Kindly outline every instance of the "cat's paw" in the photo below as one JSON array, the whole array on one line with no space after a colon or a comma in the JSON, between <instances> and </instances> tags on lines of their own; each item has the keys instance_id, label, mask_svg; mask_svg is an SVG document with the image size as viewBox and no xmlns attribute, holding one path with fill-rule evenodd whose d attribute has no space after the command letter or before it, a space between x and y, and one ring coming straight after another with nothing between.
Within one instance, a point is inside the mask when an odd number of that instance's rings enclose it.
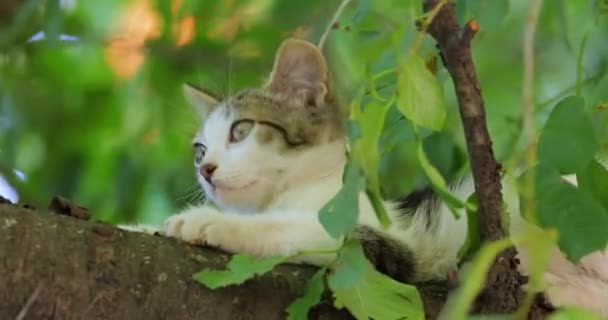
<instances>
[{"instance_id":1,"label":"cat's paw","mask_svg":"<svg viewBox=\"0 0 608 320\"><path fill-rule=\"evenodd\" d=\"M193 208L179 214L173 215L166 220L164 226L164 232L166 236L177 238L186 242L199 245L206 244L214 245L209 236L214 234L213 229L217 229L218 225L225 225L228 221L228 217L211 207L200 207Z\"/></svg>"}]
</instances>

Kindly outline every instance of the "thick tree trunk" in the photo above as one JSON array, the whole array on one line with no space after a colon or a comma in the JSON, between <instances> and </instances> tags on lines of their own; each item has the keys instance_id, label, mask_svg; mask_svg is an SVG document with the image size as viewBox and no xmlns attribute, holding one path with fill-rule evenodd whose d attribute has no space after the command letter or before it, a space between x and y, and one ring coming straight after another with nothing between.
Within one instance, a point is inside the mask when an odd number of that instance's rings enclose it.
<instances>
[{"instance_id":1,"label":"thick tree trunk","mask_svg":"<svg viewBox=\"0 0 608 320\"><path fill-rule=\"evenodd\" d=\"M216 250L190 246L172 239L120 230L106 224L2 204L0 208L0 319L246 319L285 319L285 308L303 291L306 281L316 268L305 266L283 265L268 274L249 281L242 285L216 290L210 290L192 280L192 274L204 268L223 268L229 256ZM439 310L445 297L445 286L427 285L421 288L429 317L434 317ZM311 312L311 319L349 319L349 314L333 309L330 302L325 302Z\"/></svg>"}]
</instances>

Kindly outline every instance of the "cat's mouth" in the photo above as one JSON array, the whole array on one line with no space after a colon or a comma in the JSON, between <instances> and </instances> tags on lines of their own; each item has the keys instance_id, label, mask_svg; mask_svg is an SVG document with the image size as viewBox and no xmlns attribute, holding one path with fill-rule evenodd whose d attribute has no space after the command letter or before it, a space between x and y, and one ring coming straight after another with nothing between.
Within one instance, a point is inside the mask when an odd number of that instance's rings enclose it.
<instances>
[{"instance_id":1,"label":"cat's mouth","mask_svg":"<svg viewBox=\"0 0 608 320\"><path fill-rule=\"evenodd\" d=\"M250 188L254 186L258 183L258 180L254 180L250 182L240 186L231 186L220 183L214 184L213 187L215 192L228 192L241 191Z\"/></svg>"}]
</instances>

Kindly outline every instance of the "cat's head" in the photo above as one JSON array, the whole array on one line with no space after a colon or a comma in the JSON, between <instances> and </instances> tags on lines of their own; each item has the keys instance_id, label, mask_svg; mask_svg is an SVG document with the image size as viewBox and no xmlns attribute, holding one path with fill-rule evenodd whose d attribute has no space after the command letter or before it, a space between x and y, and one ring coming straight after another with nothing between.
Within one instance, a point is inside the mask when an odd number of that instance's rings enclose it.
<instances>
[{"instance_id":1,"label":"cat's head","mask_svg":"<svg viewBox=\"0 0 608 320\"><path fill-rule=\"evenodd\" d=\"M196 108L204 121L193 142L196 150L195 162L196 174L208 198L222 207L242 211L253 211L263 209L276 200L285 191L328 174L333 170L340 170L345 158L344 137L341 111L330 91L328 69L322 53L314 45L302 40L290 39L283 42L276 55L274 66L267 83L259 88L249 88L223 100L217 99L189 85L184 86L186 97Z\"/></svg>"}]
</instances>

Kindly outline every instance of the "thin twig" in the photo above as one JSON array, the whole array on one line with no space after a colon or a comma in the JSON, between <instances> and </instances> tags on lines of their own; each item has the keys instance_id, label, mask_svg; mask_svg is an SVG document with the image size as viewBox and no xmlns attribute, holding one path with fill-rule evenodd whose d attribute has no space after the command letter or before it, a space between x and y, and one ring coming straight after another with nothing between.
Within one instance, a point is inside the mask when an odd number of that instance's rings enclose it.
<instances>
[{"instance_id":1,"label":"thin twig","mask_svg":"<svg viewBox=\"0 0 608 320\"><path fill-rule=\"evenodd\" d=\"M537 103L536 111L542 111L549 106L553 105L553 103L567 95L576 90L578 85L579 85L578 80L577 82L567 87L560 91L556 94L551 97L546 99L543 101ZM584 86L600 78L602 74L597 72L595 75L585 78L580 81L580 87Z\"/></svg>"},{"instance_id":2,"label":"thin twig","mask_svg":"<svg viewBox=\"0 0 608 320\"><path fill-rule=\"evenodd\" d=\"M341 4L338 7L326 29L319 41L318 46L319 49L322 50L329 34L334 27L335 24L341 15L343 11L350 2L350 0L342 0Z\"/></svg>"},{"instance_id":3,"label":"thin twig","mask_svg":"<svg viewBox=\"0 0 608 320\"><path fill-rule=\"evenodd\" d=\"M524 70L522 90L522 100L524 132L527 147L526 152L526 163L528 168L532 168L535 165L537 156L536 149L536 134L534 124L534 76L535 72L534 49L534 37L539 16L542 5L542 0L532 0L529 7L526 21L524 26L523 45L523 54ZM526 194L524 198L523 211L523 215L530 221L535 221L536 212L535 191L535 174L528 174L526 177ZM530 274L529 287L516 314L516 318L521 319L525 319L534 301L534 293L540 290L540 284L537 278L539 275Z\"/></svg>"},{"instance_id":4,"label":"thin twig","mask_svg":"<svg viewBox=\"0 0 608 320\"><path fill-rule=\"evenodd\" d=\"M417 21L417 25L419 33L415 41L410 49L410 54L414 54L414 53L418 52L421 46L425 35L429 27L443 6L447 4L449 0L441 0L435 4L433 8L429 10L421 20Z\"/></svg>"},{"instance_id":5,"label":"thin twig","mask_svg":"<svg viewBox=\"0 0 608 320\"><path fill-rule=\"evenodd\" d=\"M527 146L526 155L527 166L530 168L536 163L536 134L534 124L534 74L535 70L534 51L534 37L539 14L542 4L542 0L533 0L530 4L524 29L523 42L523 56L524 70L522 90L523 126ZM535 209L534 194L535 194L533 186L534 182L534 174L529 174L526 182L529 187L527 191L529 192L526 197L523 214L529 219L533 219Z\"/></svg>"},{"instance_id":6,"label":"thin twig","mask_svg":"<svg viewBox=\"0 0 608 320\"><path fill-rule=\"evenodd\" d=\"M22 320L26 318L27 313L31 307L37 299L42 289L42 285L40 282L32 294L30 296L16 317L15 320Z\"/></svg>"},{"instance_id":7,"label":"thin twig","mask_svg":"<svg viewBox=\"0 0 608 320\"><path fill-rule=\"evenodd\" d=\"M589 27L583 36L580 45L577 59L576 86L576 95L581 97L582 85L583 73L584 69L583 64L583 58L585 47L591 30Z\"/></svg>"}]
</instances>

